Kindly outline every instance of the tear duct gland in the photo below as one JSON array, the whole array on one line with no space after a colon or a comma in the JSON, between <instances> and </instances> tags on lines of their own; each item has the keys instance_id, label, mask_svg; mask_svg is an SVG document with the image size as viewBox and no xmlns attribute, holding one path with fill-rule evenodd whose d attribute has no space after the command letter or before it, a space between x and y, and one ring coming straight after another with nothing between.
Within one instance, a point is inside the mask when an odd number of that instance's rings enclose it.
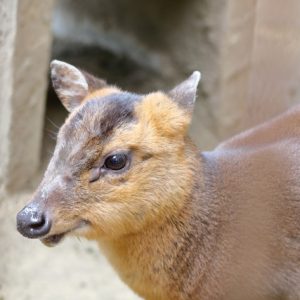
<instances>
[{"instance_id":1,"label":"tear duct gland","mask_svg":"<svg viewBox=\"0 0 300 300\"><path fill-rule=\"evenodd\" d=\"M196 72L169 92L157 92L146 95L139 95L123 91L64 62L53 61L51 65L51 76L56 93L70 114L59 132L55 151L42 181L35 194L34 198L17 216L17 227L20 233L29 238L38 238L48 245L55 245L66 235L74 235L96 240L123 280L136 292L145 299L270 299L277 296L299 299L300 295L300 220L299 162L300 112L299 106L268 122L234 137L210 152L199 152L188 137L187 132L191 119L200 73Z\"/></svg>"}]
</instances>

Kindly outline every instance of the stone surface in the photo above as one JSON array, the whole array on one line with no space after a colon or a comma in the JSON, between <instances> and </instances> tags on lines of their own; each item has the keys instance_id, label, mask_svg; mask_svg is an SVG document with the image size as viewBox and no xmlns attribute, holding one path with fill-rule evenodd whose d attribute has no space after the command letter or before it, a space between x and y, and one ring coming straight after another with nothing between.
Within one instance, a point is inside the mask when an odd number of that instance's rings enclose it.
<instances>
[{"instance_id":1,"label":"stone surface","mask_svg":"<svg viewBox=\"0 0 300 300\"><path fill-rule=\"evenodd\" d=\"M252 68L252 51L254 36L254 31L256 15L256 0L245 0L243 1L235 0L228 1L227 9L224 12L224 22L222 28L222 34L220 38L220 44L219 48L220 54L218 58L219 66L218 74L219 84L216 90L211 94L215 94L216 102L213 102L213 110L215 111L216 125L218 132L218 136L220 140L224 139L245 129L246 102L249 84L249 79Z\"/></svg>"},{"instance_id":2,"label":"stone surface","mask_svg":"<svg viewBox=\"0 0 300 300\"><path fill-rule=\"evenodd\" d=\"M255 38L253 43L252 64L252 70L249 82L249 86L247 102L248 125L252 126L282 112L288 108L300 102L300 17L300 2L296 0L279 0L277 1L268 0L264 1L257 1L255 32Z\"/></svg>"},{"instance_id":3,"label":"stone surface","mask_svg":"<svg viewBox=\"0 0 300 300\"><path fill-rule=\"evenodd\" d=\"M213 108L216 112L216 125L219 139L224 139L236 133L265 121L300 102L300 63L300 28L299 24L300 4L297 0L286 1L282 0L276 1L268 0L264 1L248 0L243 1L232 0L228 2L225 20L223 27L224 32L220 46L221 55L219 59L220 67L218 74L219 80L219 85L215 92L219 97Z\"/></svg>"},{"instance_id":4,"label":"stone surface","mask_svg":"<svg viewBox=\"0 0 300 300\"><path fill-rule=\"evenodd\" d=\"M12 71L13 59L14 43L16 31L17 0L0 0L0 141L1 139L0 148L0 194L4 187L4 183L6 180L8 169L10 142L9 138L11 122L12 122L11 98L13 90L13 69Z\"/></svg>"},{"instance_id":5,"label":"stone surface","mask_svg":"<svg viewBox=\"0 0 300 300\"><path fill-rule=\"evenodd\" d=\"M9 0L3 7L8 10L8 15L12 18L11 27L7 33L12 37L5 42L10 44L9 54L10 56L8 60L1 55L1 63L10 64L9 66L3 66L5 72L0 72L11 78L0 85L6 89L11 91L6 95L1 96L1 102L4 102L1 113L1 119L4 124L2 128L4 137L1 135L3 154L6 159L5 167L0 168L5 186L11 190L21 188L30 181L39 167L44 114L45 96L47 85L47 70L48 70L51 41L50 27L53 1L23 0L18 2Z\"/></svg>"}]
</instances>

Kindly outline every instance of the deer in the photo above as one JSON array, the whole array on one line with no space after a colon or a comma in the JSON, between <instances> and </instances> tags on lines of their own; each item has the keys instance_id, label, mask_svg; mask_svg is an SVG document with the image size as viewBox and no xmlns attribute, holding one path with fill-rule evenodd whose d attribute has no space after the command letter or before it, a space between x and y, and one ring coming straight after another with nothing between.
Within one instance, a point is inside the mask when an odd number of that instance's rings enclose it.
<instances>
[{"instance_id":1,"label":"deer","mask_svg":"<svg viewBox=\"0 0 300 300\"><path fill-rule=\"evenodd\" d=\"M199 150L188 135L201 72L196 71L189 77L169 91L158 91L147 94L137 94L123 90L72 65L55 59L51 64L51 77L54 89L69 115L58 133L56 147L43 178L32 199L17 215L17 229L24 236L31 239L40 239L46 246L56 246L67 236L76 236L96 241L110 263L125 283L141 297L148 300L247 299L300 299L300 107L296 106L284 113L228 139L209 152Z\"/></svg>"}]
</instances>

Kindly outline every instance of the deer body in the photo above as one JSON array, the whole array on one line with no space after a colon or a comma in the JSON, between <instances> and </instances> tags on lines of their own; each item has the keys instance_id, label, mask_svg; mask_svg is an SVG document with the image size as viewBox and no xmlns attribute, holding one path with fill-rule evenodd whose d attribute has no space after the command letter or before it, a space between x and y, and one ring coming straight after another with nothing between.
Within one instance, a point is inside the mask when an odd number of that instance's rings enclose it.
<instances>
[{"instance_id":1,"label":"deer body","mask_svg":"<svg viewBox=\"0 0 300 300\"><path fill-rule=\"evenodd\" d=\"M96 79L65 63L55 61L52 65L52 77L56 91L65 106L71 113L59 134L57 147L42 182L33 199L18 215L18 229L24 235L31 238L40 238L47 245L57 244L65 234L71 234L97 240L109 260L124 281L142 297L149 300L186 299L266 299L286 296L290 299L300 299L300 226L299 215L300 211L299 166L300 107L296 108L264 124L243 133L225 142L212 151L200 153L187 136L186 130L189 124L199 76L196 72L187 80L168 93L155 93L144 96L127 93Z\"/></svg>"},{"instance_id":2,"label":"deer body","mask_svg":"<svg viewBox=\"0 0 300 300\"><path fill-rule=\"evenodd\" d=\"M248 286L248 290L243 299L249 295L253 299L267 299L278 296L291 295L297 300L300 294L299 252L300 242L299 236L300 230L299 216L300 212L300 197L298 185L300 168L297 163L300 150L297 138L300 134L300 106L280 117L237 136L222 144L213 151L198 154L194 148L189 156L194 174L194 183L190 197L183 208L173 220L168 220L163 224L155 224L140 234L132 235L113 241L100 241L100 245L110 261L125 282L146 299L221 299L235 284ZM236 287L238 293L246 291Z\"/></svg>"}]
</instances>

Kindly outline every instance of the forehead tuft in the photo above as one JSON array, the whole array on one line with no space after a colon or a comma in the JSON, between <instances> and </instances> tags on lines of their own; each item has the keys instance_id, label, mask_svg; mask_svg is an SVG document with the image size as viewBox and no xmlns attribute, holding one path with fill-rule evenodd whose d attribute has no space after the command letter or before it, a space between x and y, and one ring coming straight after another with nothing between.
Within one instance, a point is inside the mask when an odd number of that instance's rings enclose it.
<instances>
[{"instance_id":1,"label":"forehead tuft","mask_svg":"<svg viewBox=\"0 0 300 300\"><path fill-rule=\"evenodd\" d=\"M124 92L120 92L101 97L95 98L87 101L77 109L73 111L61 129L55 153L56 168L59 168L59 162L63 162L61 167L66 167L67 163L75 168L79 169L102 148L102 144L112 133L114 129L128 123L135 121L135 103L141 100L140 95ZM93 148L94 143L99 146Z\"/></svg>"},{"instance_id":2,"label":"forehead tuft","mask_svg":"<svg viewBox=\"0 0 300 300\"><path fill-rule=\"evenodd\" d=\"M70 129L77 130L88 131L89 134L103 138L107 137L111 133L113 129L125 123L131 122L135 120L134 111L135 103L140 100L141 96L132 93L124 92L117 93L114 93L103 97L91 99L87 101L71 116L67 125Z\"/></svg>"}]
</instances>

